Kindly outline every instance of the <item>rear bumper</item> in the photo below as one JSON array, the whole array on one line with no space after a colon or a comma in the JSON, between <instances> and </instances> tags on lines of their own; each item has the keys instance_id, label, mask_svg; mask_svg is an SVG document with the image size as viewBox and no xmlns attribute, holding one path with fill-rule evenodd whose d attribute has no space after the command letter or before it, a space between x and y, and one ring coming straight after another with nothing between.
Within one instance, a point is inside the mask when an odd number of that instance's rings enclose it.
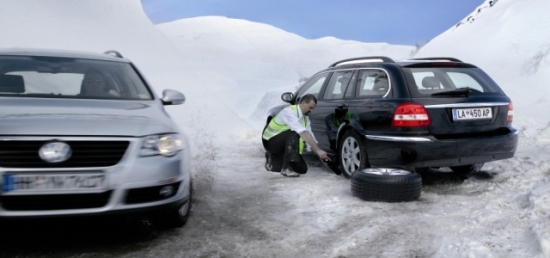
<instances>
[{"instance_id":1,"label":"rear bumper","mask_svg":"<svg viewBox=\"0 0 550 258\"><path fill-rule=\"evenodd\" d=\"M510 158L514 156L518 142L518 132L514 129L510 134L497 136L446 140L439 140L432 136L420 137L392 137L365 135L367 149L370 165L375 166L414 167L443 167L482 163Z\"/></svg>"}]
</instances>

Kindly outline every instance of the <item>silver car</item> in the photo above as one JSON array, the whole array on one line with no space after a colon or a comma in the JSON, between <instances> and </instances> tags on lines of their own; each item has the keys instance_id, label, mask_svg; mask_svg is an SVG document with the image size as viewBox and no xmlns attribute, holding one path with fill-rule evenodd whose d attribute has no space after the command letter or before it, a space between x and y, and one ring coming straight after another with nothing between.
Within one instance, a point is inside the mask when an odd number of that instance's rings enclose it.
<instances>
[{"instance_id":1,"label":"silver car","mask_svg":"<svg viewBox=\"0 0 550 258\"><path fill-rule=\"evenodd\" d=\"M14 218L77 215L95 215L128 212L135 213L155 213L171 226L182 227L189 217L192 188L189 144L187 139L165 111L163 106L181 104L186 100L182 93L172 90L164 90L162 98L157 97L144 77L132 63L115 51L96 53L24 49L2 49L0 56L0 218Z\"/></svg>"}]
</instances>

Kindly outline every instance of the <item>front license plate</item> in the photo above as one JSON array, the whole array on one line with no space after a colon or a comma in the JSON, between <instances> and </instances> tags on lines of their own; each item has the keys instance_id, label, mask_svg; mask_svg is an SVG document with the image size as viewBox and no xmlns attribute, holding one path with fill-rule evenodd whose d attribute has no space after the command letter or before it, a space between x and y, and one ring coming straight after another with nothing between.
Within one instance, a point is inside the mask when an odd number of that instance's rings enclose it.
<instances>
[{"instance_id":1,"label":"front license plate","mask_svg":"<svg viewBox=\"0 0 550 258\"><path fill-rule=\"evenodd\" d=\"M55 191L68 191L73 192L95 190L101 190L106 189L106 181L104 173L81 173L67 174L3 174L4 184L3 189L5 193L14 192L13 193Z\"/></svg>"},{"instance_id":2,"label":"front license plate","mask_svg":"<svg viewBox=\"0 0 550 258\"><path fill-rule=\"evenodd\" d=\"M489 107L482 107L480 108L472 108L456 109L452 109L453 119L454 121L467 120L487 119L491 119L493 117L492 114L492 109Z\"/></svg>"}]
</instances>

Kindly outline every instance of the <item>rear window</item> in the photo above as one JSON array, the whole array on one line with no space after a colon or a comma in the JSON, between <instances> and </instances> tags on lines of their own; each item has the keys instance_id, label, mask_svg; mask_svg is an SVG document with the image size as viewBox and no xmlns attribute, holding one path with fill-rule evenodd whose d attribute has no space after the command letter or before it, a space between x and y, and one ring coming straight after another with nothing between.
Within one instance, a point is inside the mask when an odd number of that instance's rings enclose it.
<instances>
[{"instance_id":1,"label":"rear window","mask_svg":"<svg viewBox=\"0 0 550 258\"><path fill-rule=\"evenodd\" d=\"M128 63L72 58L21 56L0 56L0 96L19 97L66 98L118 99L141 100L148 100L153 99L152 94L132 66Z\"/></svg>"},{"instance_id":2,"label":"rear window","mask_svg":"<svg viewBox=\"0 0 550 258\"><path fill-rule=\"evenodd\" d=\"M498 86L488 75L478 68L441 67L430 67L426 68L402 68L407 78L410 91L413 97L428 97L435 93L449 92L461 89L470 88L469 95L502 95L502 91Z\"/></svg>"}]
</instances>

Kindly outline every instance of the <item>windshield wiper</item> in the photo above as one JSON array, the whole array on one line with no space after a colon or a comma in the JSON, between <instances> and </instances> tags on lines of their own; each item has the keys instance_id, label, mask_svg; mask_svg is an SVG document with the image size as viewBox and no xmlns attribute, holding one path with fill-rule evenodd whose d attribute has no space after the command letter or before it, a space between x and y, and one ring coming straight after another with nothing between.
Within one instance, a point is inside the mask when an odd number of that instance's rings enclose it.
<instances>
[{"instance_id":1,"label":"windshield wiper","mask_svg":"<svg viewBox=\"0 0 550 258\"><path fill-rule=\"evenodd\" d=\"M431 96L436 97L448 97L463 96L468 97L471 92L470 88L468 87L464 88L462 88L450 91L439 92L431 94Z\"/></svg>"}]
</instances>

